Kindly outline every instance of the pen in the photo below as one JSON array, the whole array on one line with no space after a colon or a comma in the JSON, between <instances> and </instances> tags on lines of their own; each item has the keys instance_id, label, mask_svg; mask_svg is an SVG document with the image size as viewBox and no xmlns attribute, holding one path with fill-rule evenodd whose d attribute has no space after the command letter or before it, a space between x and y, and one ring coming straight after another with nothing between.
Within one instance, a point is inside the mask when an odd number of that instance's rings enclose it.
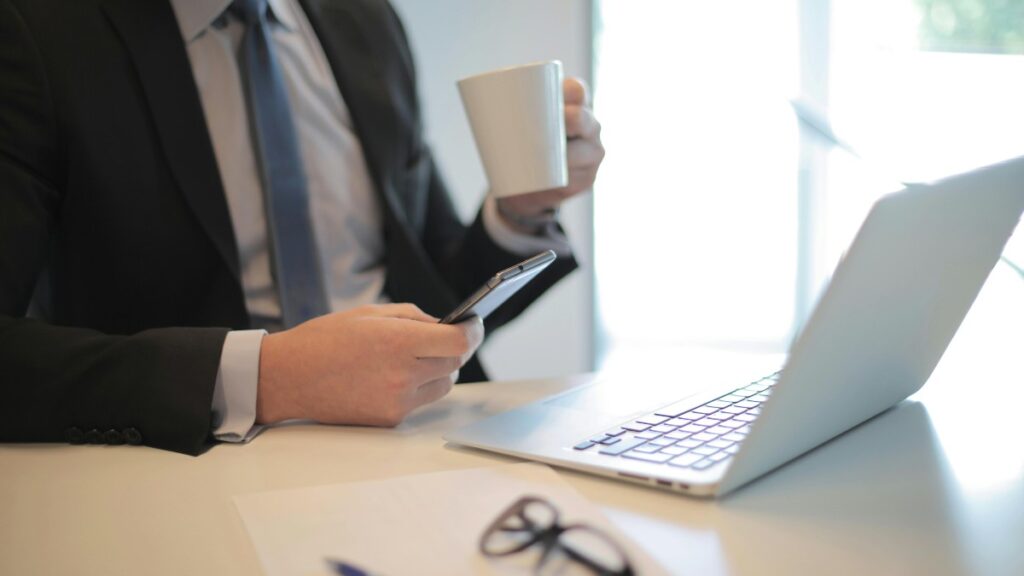
<instances>
[{"instance_id":1,"label":"pen","mask_svg":"<svg viewBox=\"0 0 1024 576\"><path fill-rule=\"evenodd\" d=\"M327 564L330 566L334 573L343 576L375 576L375 575L367 571L348 562L331 559L326 559Z\"/></svg>"}]
</instances>

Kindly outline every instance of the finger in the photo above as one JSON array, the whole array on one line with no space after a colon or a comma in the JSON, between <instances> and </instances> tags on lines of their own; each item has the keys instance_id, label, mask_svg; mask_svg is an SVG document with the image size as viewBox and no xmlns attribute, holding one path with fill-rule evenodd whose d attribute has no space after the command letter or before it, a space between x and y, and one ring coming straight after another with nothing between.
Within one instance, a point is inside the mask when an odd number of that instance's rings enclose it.
<instances>
[{"instance_id":1,"label":"finger","mask_svg":"<svg viewBox=\"0 0 1024 576\"><path fill-rule=\"evenodd\" d=\"M600 125L590 108L578 105L566 105L565 110L566 136L571 139L576 138L590 139L599 133Z\"/></svg>"},{"instance_id":2,"label":"finger","mask_svg":"<svg viewBox=\"0 0 1024 576\"><path fill-rule=\"evenodd\" d=\"M412 399L413 408L419 407L439 400L448 394L452 389L458 377L458 371L448 376L433 380L424 384L418 388Z\"/></svg>"},{"instance_id":3,"label":"finger","mask_svg":"<svg viewBox=\"0 0 1024 576\"><path fill-rule=\"evenodd\" d=\"M424 322L436 323L439 319L423 312L419 307L414 304L408 303L399 303L395 304L385 304L377 305L372 307L373 315L380 316L406 319Z\"/></svg>"},{"instance_id":4,"label":"finger","mask_svg":"<svg viewBox=\"0 0 1024 576\"><path fill-rule=\"evenodd\" d=\"M565 201L591 186L596 178L597 168L593 165L585 166L570 166L569 175L569 184L565 187L537 192L529 194L530 198L526 200L526 194L514 198L521 208L513 210L522 213L535 213L546 208L559 206ZM520 197L525 200L519 202Z\"/></svg>"},{"instance_id":5,"label":"finger","mask_svg":"<svg viewBox=\"0 0 1024 576\"><path fill-rule=\"evenodd\" d=\"M464 363L461 357L457 356L445 357L417 358L414 366L415 376L421 382L429 381L448 376L453 373L457 373L459 369Z\"/></svg>"},{"instance_id":6,"label":"finger","mask_svg":"<svg viewBox=\"0 0 1024 576\"><path fill-rule=\"evenodd\" d=\"M478 315L459 324L467 331L470 348L467 352L471 355L475 352L482 343L485 335L485 329L483 321Z\"/></svg>"},{"instance_id":7,"label":"finger","mask_svg":"<svg viewBox=\"0 0 1024 576\"><path fill-rule=\"evenodd\" d=\"M546 209L556 207L560 201L557 195L552 194L551 190L546 190L502 198L497 201L504 204L508 211L521 214L537 214Z\"/></svg>"},{"instance_id":8,"label":"finger","mask_svg":"<svg viewBox=\"0 0 1024 576\"><path fill-rule=\"evenodd\" d=\"M569 179L571 184L562 190L562 202L584 191L590 190L594 185L596 179L597 169L594 167L586 167L570 171Z\"/></svg>"},{"instance_id":9,"label":"finger","mask_svg":"<svg viewBox=\"0 0 1024 576\"><path fill-rule=\"evenodd\" d=\"M438 357L459 357L470 351L475 350L482 340L482 324L477 317L458 324L421 323L423 322L410 323L406 328L406 334L409 339L410 352L417 358Z\"/></svg>"},{"instance_id":10,"label":"finger","mask_svg":"<svg viewBox=\"0 0 1024 576\"><path fill-rule=\"evenodd\" d=\"M464 365L476 352L484 339L484 334L485 330L483 321L478 317L466 321L467 326L470 346L460 357L460 365Z\"/></svg>"},{"instance_id":11,"label":"finger","mask_svg":"<svg viewBox=\"0 0 1024 576\"><path fill-rule=\"evenodd\" d=\"M575 77L569 77L564 79L563 84L563 98L566 105L572 104L581 105L585 105L588 101L588 90L586 85L583 80Z\"/></svg>"},{"instance_id":12,"label":"finger","mask_svg":"<svg viewBox=\"0 0 1024 576\"><path fill-rule=\"evenodd\" d=\"M592 168L598 166L604 158L605 152L603 147L600 143L589 140L579 139L568 142L567 151L567 163L570 170L588 167Z\"/></svg>"}]
</instances>

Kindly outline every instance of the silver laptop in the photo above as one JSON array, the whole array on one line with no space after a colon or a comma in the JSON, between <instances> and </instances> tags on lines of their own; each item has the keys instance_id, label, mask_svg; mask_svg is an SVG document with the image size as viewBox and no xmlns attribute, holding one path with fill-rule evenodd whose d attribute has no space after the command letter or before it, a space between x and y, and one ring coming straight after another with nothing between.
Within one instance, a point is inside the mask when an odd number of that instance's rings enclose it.
<instances>
[{"instance_id":1,"label":"silver laptop","mask_svg":"<svg viewBox=\"0 0 1024 576\"><path fill-rule=\"evenodd\" d=\"M794 342L783 370L748 382L737 382L684 398L652 398L649 392L665 388L663 382L649 383L598 377L594 383L475 423L444 436L451 442L699 496L721 496L780 466L892 406L918 390L929 377L1011 236L1024 210L1024 162L1021 158L927 185L917 185L882 198L872 208L802 332Z\"/></svg>"}]
</instances>

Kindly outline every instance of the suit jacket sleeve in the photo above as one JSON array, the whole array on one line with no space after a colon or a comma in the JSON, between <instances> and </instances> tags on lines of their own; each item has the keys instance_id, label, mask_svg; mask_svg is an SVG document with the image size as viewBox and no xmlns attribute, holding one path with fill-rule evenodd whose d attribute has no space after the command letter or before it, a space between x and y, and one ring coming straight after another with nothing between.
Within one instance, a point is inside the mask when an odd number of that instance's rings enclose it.
<instances>
[{"instance_id":1,"label":"suit jacket sleeve","mask_svg":"<svg viewBox=\"0 0 1024 576\"><path fill-rule=\"evenodd\" d=\"M64 441L71 431L138 430L143 444L191 454L199 453L206 446L210 428L212 391L226 329L163 328L130 335L107 335L92 330L55 326L26 316L36 285L47 266L48 247L58 229L62 203L60 129L39 51L18 10L7 0L0 0L0 399L0 441Z\"/></svg>"}]
</instances>

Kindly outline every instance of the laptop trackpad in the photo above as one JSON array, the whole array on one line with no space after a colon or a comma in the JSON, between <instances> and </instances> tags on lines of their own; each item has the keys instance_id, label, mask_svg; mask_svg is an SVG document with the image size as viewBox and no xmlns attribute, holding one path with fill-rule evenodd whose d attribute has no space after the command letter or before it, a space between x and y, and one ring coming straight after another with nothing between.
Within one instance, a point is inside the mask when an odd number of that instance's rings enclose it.
<instances>
[{"instance_id":1,"label":"laptop trackpad","mask_svg":"<svg viewBox=\"0 0 1024 576\"><path fill-rule=\"evenodd\" d=\"M618 378L600 380L545 401L545 405L584 411L591 413L600 413L625 417L637 411L652 410L679 399L681 395L678 387L641 385Z\"/></svg>"}]
</instances>

